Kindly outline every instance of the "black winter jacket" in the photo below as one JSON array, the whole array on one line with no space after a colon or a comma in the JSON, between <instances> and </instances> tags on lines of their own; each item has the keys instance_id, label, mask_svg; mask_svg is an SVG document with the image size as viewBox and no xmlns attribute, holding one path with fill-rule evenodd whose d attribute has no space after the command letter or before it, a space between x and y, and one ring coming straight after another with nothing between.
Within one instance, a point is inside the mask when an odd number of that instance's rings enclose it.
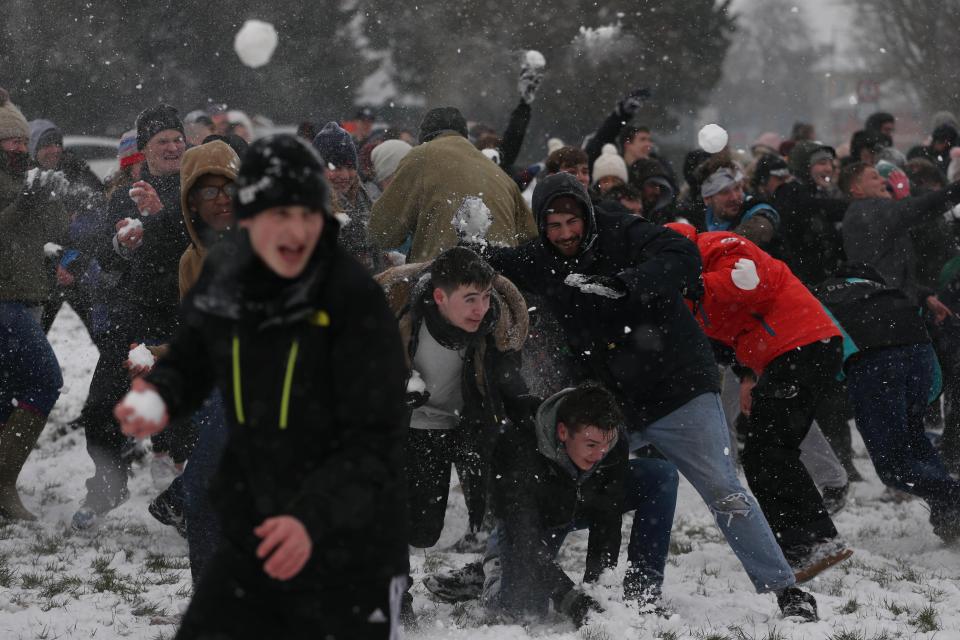
<instances>
[{"instance_id":1,"label":"black winter jacket","mask_svg":"<svg viewBox=\"0 0 960 640\"><path fill-rule=\"evenodd\" d=\"M848 264L842 266L835 277L829 278L814 288L813 293L833 315L861 351L887 347L927 343L931 341L926 329L921 310L917 303L901 290L888 286L877 270L867 264Z\"/></svg>"},{"instance_id":2,"label":"black winter jacket","mask_svg":"<svg viewBox=\"0 0 960 640\"><path fill-rule=\"evenodd\" d=\"M791 181L782 185L776 190L772 203L780 215L781 221L780 234L784 241L784 260L796 276L807 286L812 286L832 275L845 260L843 240L839 227L849 204L847 200L823 196L814 185L798 181Z\"/></svg>"},{"instance_id":3,"label":"black winter jacket","mask_svg":"<svg viewBox=\"0 0 960 640\"><path fill-rule=\"evenodd\" d=\"M190 238L181 211L180 175L153 176L145 169L142 179L153 186L164 206L158 214L141 216L127 190L122 189L115 192L109 204L108 215L111 233L116 222L127 217L141 220L144 231L144 240L140 247L126 253L126 265L120 265L123 275L118 285L123 300L146 313L175 314L179 303L179 263L181 255L190 243ZM114 259L108 263L108 268L117 268L118 262ZM108 246L99 253L112 252L112 246ZM113 237L107 237L106 242L110 242Z\"/></svg>"},{"instance_id":4,"label":"black winter jacket","mask_svg":"<svg viewBox=\"0 0 960 640\"><path fill-rule=\"evenodd\" d=\"M529 588L517 588L517 593L539 590L560 596L574 585L543 544L552 530L576 524L590 528L584 581L595 581L604 569L616 566L619 552L625 476L628 462L628 448L625 437L621 437L607 455L589 471L581 471L574 466L556 437L556 414L559 401L571 390L565 389L543 402L534 416L514 425L503 436L496 447L491 470L491 497L493 512L502 522L515 554L516 564L503 563L504 576L517 584L529 584Z\"/></svg>"},{"instance_id":5,"label":"black winter jacket","mask_svg":"<svg viewBox=\"0 0 960 640\"><path fill-rule=\"evenodd\" d=\"M522 290L542 294L562 326L571 351L586 368L585 374L600 381L618 397L632 429L640 429L673 411L700 394L718 391L718 372L709 342L685 303L684 295L695 295L700 286L701 258L695 245L672 230L652 224L640 215L595 213L585 189L572 175L562 173L549 176L537 185L533 205L541 237L516 248L490 248L485 251L491 264ZM577 198L589 215L581 253L573 258L562 258L545 237L546 209L555 198L565 195ZM627 294L619 300L584 292L564 283L570 273L614 278Z\"/></svg>"},{"instance_id":6,"label":"black winter jacket","mask_svg":"<svg viewBox=\"0 0 960 640\"><path fill-rule=\"evenodd\" d=\"M170 346L170 352L147 377L164 398L172 419L190 415L217 385L224 400L230 435L211 493L227 538L256 561L253 528L271 516L292 515L304 524L315 545L306 569L296 578L332 587L347 576L356 583L404 574L408 569L405 502L402 458L405 366L396 323L381 289L355 260L336 244L336 222L330 219L306 273L294 282L276 277L254 256L246 239L220 241L209 253L199 281L183 303L182 324Z\"/></svg>"}]
</instances>

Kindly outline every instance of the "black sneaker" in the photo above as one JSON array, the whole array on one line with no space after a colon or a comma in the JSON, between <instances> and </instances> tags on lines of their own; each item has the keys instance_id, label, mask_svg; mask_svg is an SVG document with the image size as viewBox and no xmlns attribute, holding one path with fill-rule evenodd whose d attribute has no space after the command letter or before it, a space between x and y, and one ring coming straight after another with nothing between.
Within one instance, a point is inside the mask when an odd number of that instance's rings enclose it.
<instances>
[{"instance_id":1,"label":"black sneaker","mask_svg":"<svg viewBox=\"0 0 960 640\"><path fill-rule=\"evenodd\" d=\"M777 593L777 601L782 613L783 618L794 618L804 622L815 622L819 620L817 609L816 601L813 595L802 590L796 587L788 587Z\"/></svg>"},{"instance_id":2,"label":"black sneaker","mask_svg":"<svg viewBox=\"0 0 960 640\"><path fill-rule=\"evenodd\" d=\"M157 520L165 525L174 527L181 537L187 538L187 529L186 520L181 507L175 500L171 491L166 490L151 501L148 507L148 512Z\"/></svg>"},{"instance_id":3,"label":"black sneaker","mask_svg":"<svg viewBox=\"0 0 960 640\"><path fill-rule=\"evenodd\" d=\"M449 551L457 553L481 554L485 552L487 541L490 535L488 531L481 530L476 532L468 532L459 540L450 547Z\"/></svg>"},{"instance_id":4,"label":"black sneaker","mask_svg":"<svg viewBox=\"0 0 960 640\"><path fill-rule=\"evenodd\" d=\"M837 539L830 539L811 545L785 550L785 555L789 563L794 570L796 582L800 584L810 580L824 571L847 559L853 555L853 550L846 547L844 543Z\"/></svg>"},{"instance_id":5,"label":"black sneaker","mask_svg":"<svg viewBox=\"0 0 960 640\"><path fill-rule=\"evenodd\" d=\"M460 569L448 572L429 575L423 579L424 586L438 599L444 602L453 603L476 599L480 597L484 584L485 576L481 561L469 563Z\"/></svg>"}]
</instances>

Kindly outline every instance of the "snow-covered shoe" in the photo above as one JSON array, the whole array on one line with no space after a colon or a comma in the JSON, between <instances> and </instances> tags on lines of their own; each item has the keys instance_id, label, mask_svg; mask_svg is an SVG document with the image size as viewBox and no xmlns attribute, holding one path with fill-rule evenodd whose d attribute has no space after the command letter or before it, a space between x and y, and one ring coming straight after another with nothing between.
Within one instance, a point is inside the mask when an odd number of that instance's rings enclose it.
<instances>
[{"instance_id":1,"label":"snow-covered shoe","mask_svg":"<svg viewBox=\"0 0 960 640\"><path fill-rule=\"evenodd\" d=\"M172 492L169 488L151 501L148 507L148 511L156 520L165 525L174 527L181 536L186 538L187 534L186 520L182 511L182 505L178 504Z\"/></svg>"},{"instance_id":2,"label":"snow-covered shoe","mask_svg":"<svg viewBox=\"0 0 960 640\"><path fill-rule=\"evenodd\" d=\"M424 586L439 600L450 603L459 602L475 599L481 595L485 578L482 563L478 561L469 563L460 569L426 576L423 581Z\"/></svg>"},{"instance_id":3,"label":"snow-covered shoe","mask_svg":"<svg viewBox=\"0 0 960 640\"><path fill-rule=\"evenodd\" d=\"M833 566L847 559L853 555L853 550L846 547L844 543L836 539L832 539L817 543L804 549L801 554L796 551L787 554L787 558L794 570L796 582L800 584L806 582Z\"/></svg>"},{"instance_id":4,"label":"snow-covered shoe","mask_svg":"<svg viewBox=\"0 0 960 640\"><path fill-rule=\"evenodd\" d=\"M783 618L793 618L798 619L804 622L814 622L819 620L816 601L813 595L803 591L796 587L788 587L777 593L777 601L782 613Z\"/></svg>"},{"instance_id":5,"label":"snow-covered shoe","mask_svg":"<svg viewBox=\"0 0 960 640\"><path fill-rule=\"evenodd\" d=\"M636 603L639 611L642 615L650 614L667 617L669 612L662 606L661 593L661 581L651 579L644 571L631 567L626 570L623 582L623 593L625 601Z\"/></svg>"},{"instance_id":6,"label":"snow-covered shoe","mask_svg":"<svg viewBox=\"0 0 960 640\"><path fill-rule=\"evenodd\" d=\"M83 506L75 513L72 519L71 526L75 531L84 531L93 528L98 522L100 517L129 499L129 491L127 487L123 487L120 493L115 498L105 499L93 499L89 496L85 501Z\"/></svg>"}]
</instances>

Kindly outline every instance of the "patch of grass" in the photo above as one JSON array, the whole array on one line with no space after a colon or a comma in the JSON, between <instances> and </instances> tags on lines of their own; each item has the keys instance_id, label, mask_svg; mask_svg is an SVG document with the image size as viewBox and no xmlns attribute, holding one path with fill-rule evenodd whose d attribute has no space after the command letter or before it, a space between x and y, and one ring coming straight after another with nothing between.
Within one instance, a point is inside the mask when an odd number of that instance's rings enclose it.
<instances>
[{"instance_id":1,"label":"patch of grass","mask_svg":"<svg viewBox=\"0 0 960 640\"><path fill-rule=\"evenodd\" d=\"M841 597L843 594L844 584L842 576L838 576L825 585L825 592L829 595L836 597Z\"/></svg>"},{"instance_id":2,"label":"patch of grass","mask_svg":"<svg viewBox=\"0 0 960 640\"><path fill-rule=\"evenodd\" d=\"M741 626L732 625L727 628L734 635L734 640L788 640L786 635L774 626L767 631L766 635L757 636L755 633L748 633Z\"/></svg>"},{"instance_id":3,"label":"patch of grass","mask_svg":"<svg viewBox=\"0 0 960 640\"><path fill-rule=\"evenodd\" d=\"M582 627L579 632L580 637L584 640L613 640L613 638L609 632L603 627Z\"/></svg>"},{"instance_id":4,"label":"patch of grass","mask_svg":"<svg viewBox=\"0 0 960 640\"><path fill-rule=\"evenodd\" d=\"M37 555L54 555L62 549L64 544L63 536L55 535L53 536L40 536L30 547L30 552Z\"/></svg>"},{"instance_id":5,"label":"patch of grass","mask_svg":"<svg viewBox=\"0 0 960 640\"><path fill-rule=\"evenodd\" d=\"M97 573L102 573L109 570L109 566L112 561L112 556L98 556L92 561L90 566L93 571Z\"/></svg>"},{"instance_id":6,"label":"patch of grass","mask_svg":"<svg viewBox=\"0 0 960 640\"><path fill-rule=\"evenodd\" d=\"M66 612L67 606L67 599L63 599L59 600L51 598L40 604L41 611L45 613L50 611L56 608L63 608Z\"/></svg>"},{"instance_id":7,"label":"patch of grass","mask_svg":"<svg viewBox=\"0 0 960 640\"><path fill-rule=\"evenodd\" d=\"M914 589L914 592L924 596L931 604L937 604L942 603L946 596L946 592L932 585L924 585L918 589Z\"/></svg>"},{"instance_id":8,"label":"patch of grass","mask_svg":"<svg viewBox=\"0 0 960 640\"><path fill-rule=\"evenodd\" d=\"M132 615L138 617L148 617L165 616L167 611L157 602L153 603L149 602L141 602L131 610Z\"/></svg>"},{"instance_id":9,"label":"patch of grass","mask_svg":"<svg viewBox=\"0 0 960 640\"><path fill-rule=\"evenodd\" d=\"M863 631L859 630L853 630L841 629L828 636L826 640L867 640Z\"/></svg>"},{"instance_id":10,"label":"patch of grass","mask_svg":"<svg viewBox=\"0 0 960 640\"><path fill-rule=\"evenodd\" d=\"M691 541L683 540L671 539L669 547L669 555L681 555L691 553L694 547Z\"/></svg>"},{"instance_id":11,"label":"patch of grass","mask_svg":"<svg viewBox=\"0 0 960 640\"><path fill-rule=\"evenodd\" d=\"M844 605L837 610L838 613L850 615L855 613L859 610L860 606L858 601L856 597L852 597Z\"/></svg>"},{"instance_id":12,"label":"patch of grass","mask_svg":"<svg viewBox=\"0 0 960 640\"><path fill-rule=\"evenodd\" d=\"M659 629L660 630L655 631L654 636L660 640L680 640L680 636L676 631Z\"/></svg>"},{"instance_id":13,"label":"patch of grass","mask_svg":"<svg viewBox=\"0 0 960 640\"><path fill-rule=\"evenodd\" d=\"M154 585L173 585L179 583L181 578L178 574L172 573L160 574L156 579L154 579L150 582Z\"/></svg>"},{"instance_id":14,"label":"patch of grass","mask_svg":"<svg viewBox=\"0 0 960 640\"><path fill-rule=\"evenodd\" d=\"M704 566L702 570L702 573L707 576L716 578L720 576L721 572L720 567L708 567Z\"/></svg>"},{"instance_id":15,"label":"patch of grass","mask_svg":"<svg viewBox=\"0 0 960 640\"><path fill-rule=\"evenodd\" d=\"M884 600L883 605L891 614L895 616L899 616L905 613L909 613L909 608L906 606L899 603L887 600Z\"/></svg>"},{"instance_id":16,"label":"patch of grass","mask_svg":"<svg viewBox=\"0 0 960 640\"><path fill-rule=\"evenodd\" d=\"M909 622L918 632L925 633L932 632L940 630L940 621L936 609L932 606L927 606L920 610Z\"/></svg>"},{"instance_id":17,"label":"patch of grass","mask_svg":"<svg viewBox=\"0 0 960 640\"><path fill-rule=\"evenodd\" d=\"M64 576L48 582L44 585L39 594L41 597L49 599L62 593L67 592L71 595L76 596L83 583L80 578L73 576Z\"/></svg>"},{"instance_id":18,"label":"patch of grass","mask_svg":"<svg viewBox=\"0 0 960 640\"><path fill-rule=\"evenodd\" d=\"M167 556L163 554L153 554L148 554L144 564L147 570L153 572L160 573L167 570L184 570L189 569L189 560L184 557L172 556Z\"/></svg>"},{"instance_id":19,"label":"patch of grass","mask_svg":"<svg viewBox=\"0 0 960 640\"><path fill-rule=\"evenodd\" d=\"M192 584L189 582L185 582L175 593L175 597L183 599L188 599L192 597Z\"/></svg>"},{"instance_id":20,"label":"patch of grass","mask_svg":"<svg viewBox=\"0 0 960 640\"><path fill-rule=\"evenodd\" d=\"M26 589L35 589L43 586L45 582L45 578L43 575L34 573L26 573L21 576L21 586Z\"/></svg>"},{"instance_id":21,"label":"patch of grass","mask_svg":"<svg viewBox=\"0 0 960 640\"><path fill-rule=\"evenodd\" d=\"M900 574L898 577L899 580L917 583L921 583L924 581L925 577L923 573L901 559L897 559L897 568Z\"/></svg>"},{"instance_id":22,"label":"patch of grass","mask_svg":"<svg viewBox=\"0 0 960 640\"><path fill-rule=\"evenodd\" d=\"M886 568L873 569L872 580L878 584L882 588L886 589L893 582L893 574Z\"/></svg>"},{"instance_id":23,"label":"patch of grass","mask_svg":"<svg viewBox=\"0 0 960 640\"><path fill-rule=\"evenodd\" d=\"M99 593L106 592L112 592L124 597L134 596L142 590L133 582L113 569L109 568L101 572L91 581L90 586L94 591Z\"/></svg>"},{"instance_id":24,"label":"patch of grass","mask_svg":"<svg viewBox=\"0 0 960 640\"><path fill-rule=\"evenodd\" d=\"M16 570L8 566L7 562L8 556L4 555L0 555L0 587L10 588L16 573Z\"/></svg>"}]
</instances>

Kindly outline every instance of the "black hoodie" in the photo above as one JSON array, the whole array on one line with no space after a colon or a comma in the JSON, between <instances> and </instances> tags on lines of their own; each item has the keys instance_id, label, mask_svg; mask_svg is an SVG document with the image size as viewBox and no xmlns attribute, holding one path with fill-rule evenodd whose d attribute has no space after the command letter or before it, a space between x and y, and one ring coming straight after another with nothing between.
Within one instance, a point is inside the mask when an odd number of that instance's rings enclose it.
<instances>
[{"instance_id":1,"label":"black hoodie","mask_svg":"<svg viewBox=\"0 0 960 640\"><path fill-rule=\"evenodd\" d=\"M675 232L633 215L595 212L585 188L572 175L561 173L549 176L539 183L533 197L533 207L541 237L516 248L490 248L485 251L491 264L522 290L542 294L563 328L571 350L587 369L587 376L599 380L618 397L632 429L640 429L677 409L702 393L718 391L718 372L709 343L687 306L683 295L693 295L700 288L701 258L695 245ZM585 213L586 228L579 254L569 259L559 254L546 238L545 221L549 204L561 195L576 198ZM628 294L618 300L581 292L579 288L563 283L570 273L615 278Z\"/></svg>"}]
</instances>

